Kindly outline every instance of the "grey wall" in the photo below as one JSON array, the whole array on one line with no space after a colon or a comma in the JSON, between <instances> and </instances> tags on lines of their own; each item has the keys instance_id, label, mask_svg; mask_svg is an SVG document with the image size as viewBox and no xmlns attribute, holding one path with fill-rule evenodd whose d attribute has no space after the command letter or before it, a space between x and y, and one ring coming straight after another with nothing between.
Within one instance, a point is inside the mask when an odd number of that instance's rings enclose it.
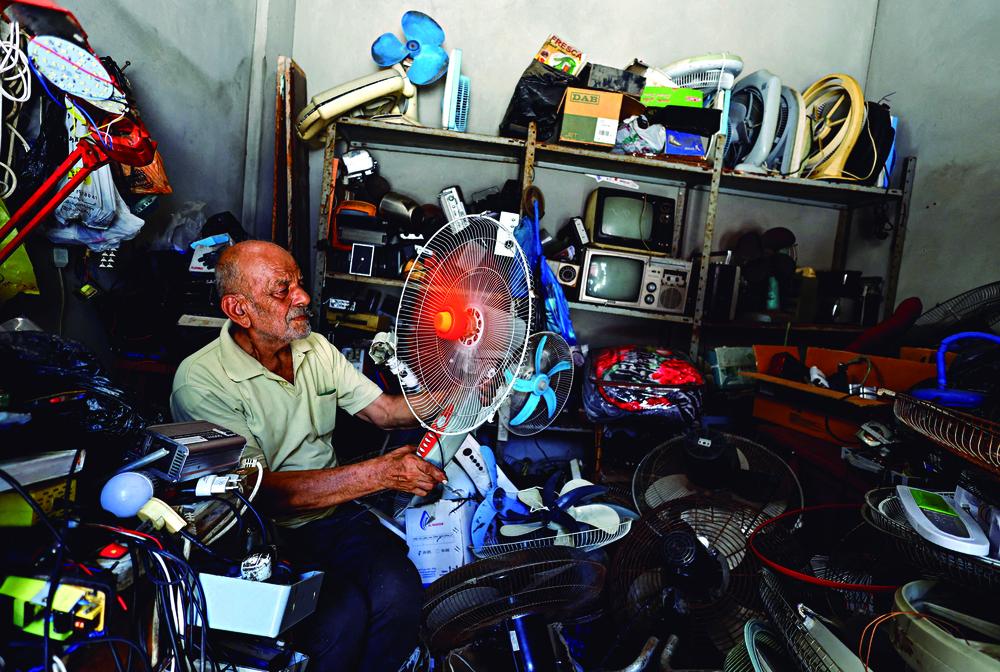
<instances>
[{"instance_id":1,"label":"grey wall","mask_svg":"<svg viewBox=\"0 0 1000 672\"><path fill-rule=\"evenodd\" d=\"M1000 4L993 0L965 0L958 2L883 0L879 6L868 94L896 92L891 97L892 108L902 115L899 149L902 155L912 154L918 157L916 179L897 297L920 296L926 308L975 286L1000 279L995 255L1000 248L1000 229L997 225L996 195L1000 192L998 165L1000 137L996 130L997 102L1000 97L1000 60L996 52L996 35L1000 34Z\"/></svg>"}]
</instances>

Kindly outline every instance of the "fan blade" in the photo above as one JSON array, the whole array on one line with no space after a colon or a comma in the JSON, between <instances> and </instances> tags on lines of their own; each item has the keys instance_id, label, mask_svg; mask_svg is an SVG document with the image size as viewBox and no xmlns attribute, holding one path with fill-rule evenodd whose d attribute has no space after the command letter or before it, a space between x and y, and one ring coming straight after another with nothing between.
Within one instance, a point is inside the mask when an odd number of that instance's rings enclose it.
<instances>
[{"instance_id":1,"label":"fan blade","mask_svg":"<svg viewBox=\"0 0 1000 672\"><path fill-rule=\"evenodd\" d=\"M530 395L525 404L517 415L510 420L510 425L515 426L521 425L524 422L531 416L538 404L540 397L535 394Z\"/></svg>"},{"instance_id":2,"label":"fan blade","mask_svg":"<svg viewBox=\"0 0 1000 672\"><path fill-rule=\"evenodd\" d=\"M563 360L554 365L547 373L546 375L551 378L557 374L572 369L570 362Z\"/></svg>"},{"instance_id":3,"label":"fan blade","mask_svg":"<svg viewBox=\"0 0 1000 672\"><path fill-rule=\"evenodd\" d=\"M557 533L552 544L556 546L564 546L571 547L575 546L575 538L572 531L563 526L551 523L547 526Z\"/></svg>"},{"instance_id":4,"label":"fan blade","mask_svg":"<svg viewBox=\"0 0 1000 672\"><path fill-rule=\"evenodd\" d=\"M597 496L602 495L607 493L607 488L602 486L591 485L576 488L558 498L555 503L555 507L561 510L565 510L570 507L575 506Z\"/></svg>"},{"instance_id":5,"label":"fan blade","mask_svg":"<svg viewBox=\"0 0 1000 672\"><path fill-rule=\"evenodd\" d=\"M558 401L554 391L551 387L547 387L542 394L542 397L545 401L547 412L547 416L550 420L555 414L558 407Z\"/></svg>"},{"instance_id":6,"label":"fan blade","mask_svg":"<svg viewBox=\"0 0 1000 672\"><path fill-rule=\"evenodd\" d=\"M486 445L480 446L480 451L488 473L492 487L495 489L498 483L497 472L497 465L495 456L491 448ZM486 494L488 497L492 495L492 491Z\"/></svg>"},{"instance_id":7,"label":"fan blade","mask_svg":"<svg viewBox=\"0 0 1000 672\"><path fill-rule=\"evenodd\" d=\"M535 369L535 373L541 373L542 363L542 357L545 345L548 337L547 335L543 335L539 341L535 351L534 363Z\"/></svg>"},{"instance_id":8,"label":"fan blade","mask_svg":"<svg viewBox=\"0 0 1000 672\"><path fill-rule=\"evenodd\" d=\"M447 52L442 47L432 47L424 46L414 59L407 73L408 77L413 84L420 86L432 83L444 75L447 69L449 57Z\"/></svg>"},{"instance_id":9,"label":"fan blade","mask_svg":"<svg viewBox=\"0 0 1000 672\"><path fill-rule=\"evenodd\" d=\"M544 525L542 522L534 522L536 523L510 524L501 526L500 533L505 536L522 536L541 529Z\"/></svg>"},{"instance_id":10,"label":"fan blade","mask_svg":"<svg viewBox=\"0 0 1000 672\"><path fill-rule=\"evenodd\" d=\"M653 509L666 502L693 494L696 492L691 486L689 479L685 474L673 474L658 479L648 487L644 495L645 503Z\"/></svg>"},{"instance_id":11,"label":"fan blade","mask_svg":"<svg viewBox=\"0 0 1000 672\"><path fill-rule=\"evenodd\" d=\"M404 45L393 33L384 33L373 42L371 49L371 54L374 61L381 67L387 67L400 62L410 54Z\"/></svg>"},{"instance_id":12,"label":"fan blade","mask_svg":"<svg viewBox=\"0 0 1000 672\"><path fill-rule=\"evenodd\" d=\"M480 550L485 544L486 540L491 524L496 517L497 513L492 503L492 491L487 494L483 502L480 503L475 512L471 525L471 537L473 546L476 550Z\"/></svg>"},{"instance_id":13,"label":"fan blade","mask_svg":"<svg viewBox=\"0 0 1000 672\"><path fill-rule=\"evenodd\" d=\"M555 472L550 475L545 484L542 492L543 498L543 502L546 507L551 509L555 507L557 498L555 487L559 477L559 472Z\"/></svg>"},{"instance_id":14,"label":"fan blade","mask_svg":"<svg viewBox=\"0 0 1000 672\"><path fill-rule=\"evenodd\" d=\"M412 10L405 12L401 20L403 32L407 39L419 42L422 47L439 46L445 41L445 33L438 23L428 15L419 11Z\"/></svg>"},{"instance_id":15,"label":"fan blade","mask_svg":"<svg viewBox=\"0 0 1000 672\"><path fill-rule=\"evenodd\" d=\"M504 376L508 386L513 380L513 391L522 392L533 392L535 388L535 385L532 380L528 380L523 378L514 378L514 377L509 370L504 370Z\"/></svg>"},{"instance_id":16,"label":"fan blade","mask_svg":"<svg viewBox=\"0 0 1000 672\"><path fill-rule=\"evenodd\" d=\"M637 520L641 517L639 514L625 507L613 504L603 504L609 507L616 511L622 520Z\"/></svg>"},{"instance_id":17,"label":"fan blade","mask_svg":"<svg viewBox=\"0 0 1000 672\"><path fill-rule=\"evenodd\" d=\"M516 497L512 497L506 494L505 490L499 489L496 491L503 494L497 502L495 497L494 505L498 512L498 514L504 521L522 522L530 518L532 513L528 506L519 501Z\"/></svg>"},{"instance_id":18,"label":"fan blade","mask_svg":"<svg viewBox=\"0 0 1000 672\"><path fill-rule=\"evenodd\" d=\"M601 530L610 535L617 532L620 522L620 518L617 512L613 509L607 506L599 504L590 504L571 508L568 513L577 521L591 526Z\"/></svg>"},{"instance_id":19,"label":"fan blade","mask_svg":"<svg viewBox=\"0 0 1000 672\"><path fill-rule=\"evenodd\" d=\"M528 489L522 490L517 493L518 500L535 510L544 508L541 491L540 487L534 487Z\"/></svg>"},{"instance_id":20,"label":"fan blade","mask_svg":"<svg viewBox=\"0 0 1000 672\"><path fill-rule=\"evenodd\" d=\"M559 497L571 491L581 487L593 486L593 483L585 479L572 479L565 484L559 492Z\"/></svg>"}]
</instances>

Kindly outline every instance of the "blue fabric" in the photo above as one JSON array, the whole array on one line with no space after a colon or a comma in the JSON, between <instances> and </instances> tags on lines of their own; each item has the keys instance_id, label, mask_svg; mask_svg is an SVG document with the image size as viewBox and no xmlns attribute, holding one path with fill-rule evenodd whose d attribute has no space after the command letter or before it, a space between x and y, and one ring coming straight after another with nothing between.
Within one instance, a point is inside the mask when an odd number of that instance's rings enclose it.
<instances>
[{"instance_id":1,"label":"blue fabric","mask_svg":"<svg viewBox=\"0 0 1000 672\"><path fill-rule=\"evenodd\" d=\"M310 655L309 672L327 672L357 670L376 672L396 672L411 654L418 642L423 591L417 570L406 556L405 543L381 525L373 515L353 502L339 506L331 516L282 533L289 543L285 546L299 564L299 569L314 567L326 571L316 611L294 629L295 648Z\"/></svg>"},{"instance_id":2,"label":"blue fabric","mask_svg":"<svg viewBox=\"0 0 1000 672\"><path fill-rule=\"evenodd\" d=\"M539 285L543 295L546 320L546 330L559 333L570 346L577 344L577 340L570 316L569 307L560 283L546 262L542 252L540 237L538 203L534 201L534 219L527 217L522 218L520 225L515 229L515 238L524 251L531 271L539 280Z\"/></svg>"}]
</instances>

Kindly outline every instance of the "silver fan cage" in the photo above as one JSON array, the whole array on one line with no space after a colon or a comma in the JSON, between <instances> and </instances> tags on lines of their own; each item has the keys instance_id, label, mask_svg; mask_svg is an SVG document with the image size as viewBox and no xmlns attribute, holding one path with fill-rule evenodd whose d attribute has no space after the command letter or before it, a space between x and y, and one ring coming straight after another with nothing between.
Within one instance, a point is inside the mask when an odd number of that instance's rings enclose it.
<instances>
[{"instance_id":1,"label":"silver fan cage","mask_svg":"<svg viewBox=\"0 0 1000 672\"><path fill-rule=\"evenodd\" d=\"M863 517L868 523L891 539L895 548L902 554L903 558L929 578L941 578L962 586L1000 592L1000 562L953 551L937 545L921 537L910 524L894 488L880 488L868 492L865 497L865 505L862 510Z\"/></svg>"},{"instance_id":2,"label":"silver fan cage","mask_svg":"<svg viewBox=\"0 0 1000 672\"><path fill-rule=\"evenodd\" d=\"M624 537L630 530L632 526L632 520L624 520L619 525L617 530L612 534L596 528L568 534L555 534L509 542L502 542L486 544L479 550L472 550L478 558L494 558L525 550L558 547L574 548L583 551L588 551L597 549L615 542Z\"/></svg>"}]
</instances>

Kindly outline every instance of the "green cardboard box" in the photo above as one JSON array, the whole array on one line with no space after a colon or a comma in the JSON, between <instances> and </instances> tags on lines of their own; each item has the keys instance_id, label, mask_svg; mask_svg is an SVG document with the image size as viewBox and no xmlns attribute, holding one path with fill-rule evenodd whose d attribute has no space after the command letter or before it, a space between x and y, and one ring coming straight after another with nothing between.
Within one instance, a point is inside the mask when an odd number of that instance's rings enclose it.
<instances>
[{"instance_id":1,"label":"green cardboard box","mask_svg":"<svg viewBox=\"0 0 1000 672\"><path fill-rule=\"evenodd\" d=\"M665 107L670 106L703 107L703 93L699 90L688 88L674 88L659 86L648 86L643 89L639 102L648 107Z\"/></svg>"}]
</instances>

